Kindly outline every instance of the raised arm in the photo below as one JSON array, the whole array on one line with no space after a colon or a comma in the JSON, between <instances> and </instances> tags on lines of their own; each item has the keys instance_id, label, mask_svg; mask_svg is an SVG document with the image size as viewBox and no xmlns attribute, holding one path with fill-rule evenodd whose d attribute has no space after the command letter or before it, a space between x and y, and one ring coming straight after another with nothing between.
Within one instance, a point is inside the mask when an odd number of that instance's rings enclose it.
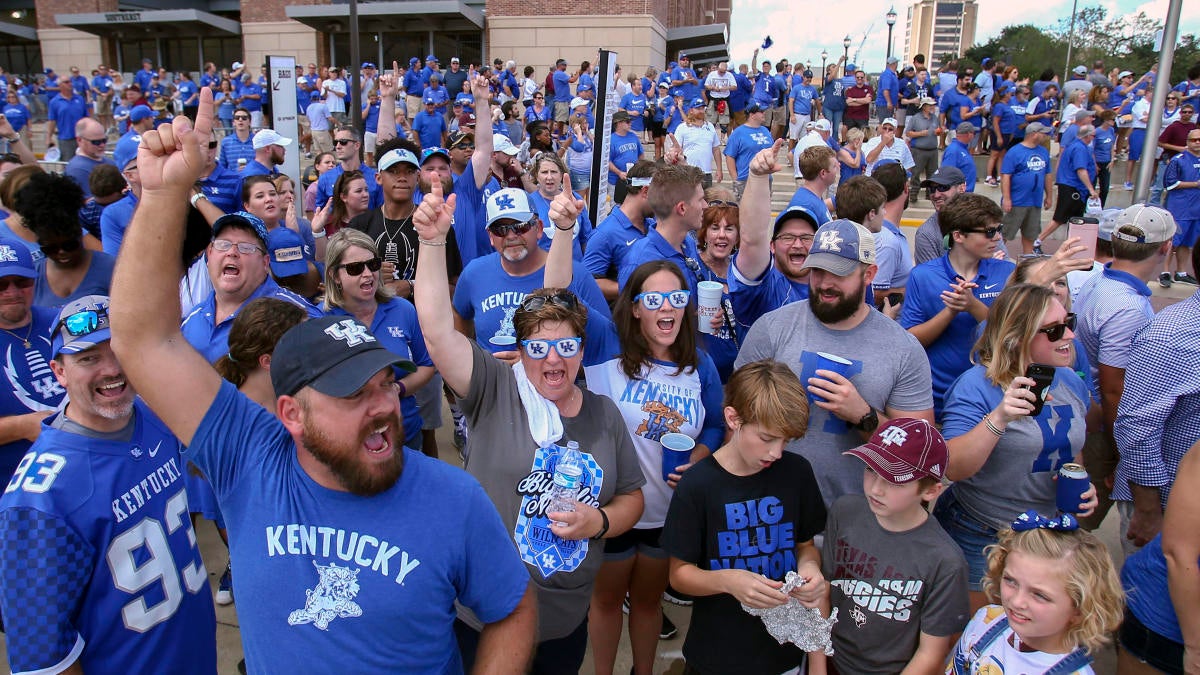
<instances>
[{"instance_id":1,"label":"raised arm","mask_svg":"<svg viewBox=\"0 0 1200 675\"><path fill-rule=\"evenodd\" d=\"M771 262L770 245L772 228L771 223L770 176L783 168L775 162L784 140L779 139L770 147L759 152L751 161L740 209L741 227L739 252L734 264L738 273L748 279L758 279L767 269Z\"/></svg>"},{"instance_id":2,"label":"raised arm","mask_svg":"<svg viewBox=\"0 0 1200 675\"><path fill-rule=\"evenodd\" d=\"M470 160L477 187L481 190L491 177L491 165L494 148L492 125L490 121L490 88L487 79L480 75L475 75L470 79L472 92L476 106L476 116L478 121L475 131L475 148ZM489 113L486 118L482 113Z\"/></svg>"},{"instance_id":3,"label":"raised arm","mask_svg":"<svg viewBox=\"0 0 1200 675\"><path fill-rule=\"evenodd\" d=\"M395 137L397 131L395 121L395 99L399 85L396 74L399 70L397 61L393 61L391 73L385 72L380 74L377 81L378 90L381 102L377 130L377 142L381 143Z\"/></svg>"},{"instance_id":4,"label":"raised arm","mask_svg":"<svg viewBox=\"0 0 1200 675\"><path fill-rule=\"evenodd\" d=\"M567 288L573 279L573 232L575 224L584 207L583 200L574 198L569 174L564 174L562 191L552 201L549 207L548 214L555 231L555 235L552 240L544 271L543 285L548 288Z\"/></svg>"},{"instance_id":5,"label":"raised arm","mask_svg":"<svg viewBox=\"0 0 1200 675\"><path fill-rule=\"evenodd\" d=\"M134 388L185 445L190 445L195 431L216 395L221 381L215 370L184 339L180 331L181 313L177 285L183 274L181 253L190 189L205 169L205 144L210 136L213 117L212 90L205 89L201 97L195 130L185 116L176 117L172 124L144 133L138 152L138 168L142 181L141 200L125 236L111 286L112 347Z\"/></svg>"}]
</instances>

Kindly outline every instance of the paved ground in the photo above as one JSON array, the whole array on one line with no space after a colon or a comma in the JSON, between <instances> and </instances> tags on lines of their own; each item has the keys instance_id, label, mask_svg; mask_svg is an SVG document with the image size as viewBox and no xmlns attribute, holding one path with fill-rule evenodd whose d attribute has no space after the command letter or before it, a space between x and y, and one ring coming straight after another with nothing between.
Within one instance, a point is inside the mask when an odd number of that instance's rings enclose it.
<instances>
[{"instance_id":1,"label":"paved ground","mask_svg":"<svg viewBox=\"0 0 1200 675\"><path fill-rule=\"evenodd\" d=\"M217 607L217 628L219 671L222 675L237 673L236 664L243 657L235 605L227 607ZM665 611L679 627L679 637L660 643L655 669L656 673L682 673L683 663L681 651L690 616L690 609L665 604ZM210 581L214 595L218 579L225 566L227 554L211 524L205 521L198 528L198 536L203 556L210 574ZM1177 285L1170 289L1163 289L1152 282L1153 296L1152 301L1158 309L1191 295L1195 287ZM1097 533L1105 543L1119 565L1124 558L1119 545L1117 518L1111 514ZM442 459L457 466L461 464L451 444L450 425L447 411L446 423L437 435ZM773 210L777 211L786 206L795 188L790 179L775 180L772 198ZM1115 654L1110 648L1098 655L1095 670L1100 675L1115 674ZM923 200L905 212L905 219L919 224L933 212L930 203ZM622 673L633 667L627 638L622 638L615 671ZM1110 206L1123 207L1130 203L1131 192L1115 191L1110 196ZM999 188L990 188L980 183L977 192L999 199ZM592 674L590 651L582 672L586 675ZM0 675L9 673L6 659L0 666ZM906 232L912 242L913 226L906 226ZM983 158L978 158L981 176L983 168ZM0 650L5 640L0 635ZM1065 236L1065 227L1059 231ZM1115 175L1124 175L1116 170Z\"/></svg>"}]
</instances>

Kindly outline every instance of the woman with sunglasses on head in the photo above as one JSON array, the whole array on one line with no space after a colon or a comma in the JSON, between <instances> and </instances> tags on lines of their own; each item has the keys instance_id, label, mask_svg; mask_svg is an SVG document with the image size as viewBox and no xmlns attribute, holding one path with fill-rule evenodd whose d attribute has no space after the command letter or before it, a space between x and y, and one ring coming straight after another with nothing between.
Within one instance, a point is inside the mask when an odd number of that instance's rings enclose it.
<instances>
[{"instance_id":1,"label":"woman with sunglasses on head","mask_svg":"<svg viewBox=\"0 0 1200 675\"><path fill-rule=\"evenodd\" d=\"M622 290L613 312L621 347L620 354L600 364L585 367L589 389L617 402L646 478L644 512L632 531L606 543L605 562L597 581L589 618L596 673L612 673L622 626L622 604L628 594L630 636L636 673L651 673L659 638L674 635L675 628L661 612L661 598L668 585L668 558L660 543L667 507L681 473L720 445L723 437L722 384L712 358L697 346L696 308L684 276L676 264L661 260L644 263L634 270ZM690 460L671 469L663 467L662 437L668 433L679 433L695 440Z\"/></svg>"},{"instance_id":2,"label":"woman with sunglasses on head","mask_svg":"<svg viewBox=\"0 0 1200 675\"><path fill-rule=\"evenodd\" d=\"M699 280L722 284L720 308L711 320L709 328L711 332L703 331L704 348L712 358L720 376L721 382L725 382L732 373L740 342L736 330L736 323L729 294L728 279L732 259L739 246L740 225L738 204L728 200L709 199L706 192L707 208L703 211L701 228L696 232L700 267Z\"/></svg>"},{"instance_id":3,"label":"woman with sunglasses on head","mask_svg":"<svg viewBox=\"0 0 1200 675\"><path fill-rule=\"evenodd\" d=\"M34 295L34 304L49 307L60 307L78 298L90 295L108 295L116 257L97 251L84 247L84 232L77 213L83 202L83 193L73 180L62 175L39 172L31 176L28 181L16 194L12 207L21 217L24 224L34 235L44 258L36 263L37 277Z\"/></svg>"},{"instance_id":4,"label":"woman with sunglasses on head","mask_svg":"<svg viewBox=\"0 0 1200 675\"><path fill-rule=\"evenodd\" d=\"M395 297L384 285L380 276L382 260L371 237L359 231L347 228L340 231L329 240L325 263L325 294L324 309L330 314L352 316L369 328L372 335L391 352L416 364L416 371L411 373L396 369L397 383L400 395L406 447L422 449L422 422L414 394L433 378L435 369L427 351L414 307L409 301Z\"/></svg>"},{"instance_id":5,"label":"woman with sunglasses on head","mask_svg":"<svg viewBox=\"0 0 1200 675\"><path fill-rule=\"evenodd\" d=\"M448 311L448 278L442 247L446 245L456 197L443 202L442 185L436 182L413 216L423 254L418 257L415 292L417 311L429 353L448 387L458 395L470 429L468 471L480 480L515 539L538 596L539 640L530 673L577 673L583 663L588 637L587 607L607 539L625 532L641 517L643 475L620 413L610 400L575 385L587 347L585 328L593 312L568 290L548 287L525 295L511 316L518 350L514 365L497 360L457 330ZM574 512L551 512L549 491L557 462L570 442L578 443L584 466ZM462 613L455 627L466 670L472 668L480 620Z\"/></svg>"},{"instance_id":6,"label":"woman with sunglasses on head","mask_svg":"<svg viewBox=\"0 0 1200 675\"><path fill-rule=\"evenodd\" d=\"M542 152L533 159L531 170L536 187L530 194L530 201L534 206L543 225L544 236L539 240L539 246L547 252L557 231L551 222L549 216L550 202L563 191L563 177L567 170L561 158L551 153ZM583 247L595 231L586 208L577 217L573 230L573 260L583 261ZM576 199L586 199L577 191L572 191Z\"/></svg>"},{"instance_id":7,"label":"woman with sunglasses on head","mask_svg":"<svg viewBox=\"0 0 1200 675\"><path fill-rule=\"evenodd\" d=\"M984 605L981 583L987 565L983 548L996 542L998 534L1014 515L1031 509L1043 514L1056 512L1056 475L1064 463L1080 463L1091 397L1083 380L1072 369L1075 359L1073 344L1075 318L1047 287L1019 283L1005 289L991 306L986 327L974 348L973 366L954 382L946 396L943 428L950 454L946 477L955 482L938 501L935 514L946 531L961 547L969 565L973 608ZM1042 385L1031 377L1030 365L1039 365L1052 380L1046 387L1041 413L1032 416L1038 396L1031 389ZM1096 488L1090 485L1074 512L1084 518L1097 507Z\"/></svg>"}]
</instances>

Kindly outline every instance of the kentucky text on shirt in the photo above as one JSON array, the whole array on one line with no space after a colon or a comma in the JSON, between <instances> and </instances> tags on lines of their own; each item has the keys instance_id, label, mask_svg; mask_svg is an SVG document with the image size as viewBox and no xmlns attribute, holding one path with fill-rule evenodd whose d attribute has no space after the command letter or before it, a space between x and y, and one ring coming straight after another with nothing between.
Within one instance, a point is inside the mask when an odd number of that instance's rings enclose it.
<instances>
[{"instance_id":1,"label":"kentucky text on shirt","mask_svg":"<svg viewBox=\"0 0 1200 675\"><path fill-rule=\"evenodd\" d=\"M121 522L135 513L154 497L181 478L181 474L176 459L172 458L149 474L112 501L112 510L117 522ZM158 452L157 446L151 457Z\"/></svg>"},{"instance_id":2,"label":"kentucky text on shirt","mask_svg":"<svg viewBox=\"0 0 1200 675\"><path fill-rule=\"evenodd\" d=\"M407 575L420 565L420 561L384 540L380 540L370 535L331 527L293 524L266 527L267 556L286 555L317 556L328 558L333 554L343 561L355 563L362 567L371 569L386 577L391 577L389 564L395 556L400 555L399 568L394 582L402 585ZM370 557L367 550L368 546L374 550L374 558ZM336 539L336 545L330 546Z\"/></svg>"}]
</instances>

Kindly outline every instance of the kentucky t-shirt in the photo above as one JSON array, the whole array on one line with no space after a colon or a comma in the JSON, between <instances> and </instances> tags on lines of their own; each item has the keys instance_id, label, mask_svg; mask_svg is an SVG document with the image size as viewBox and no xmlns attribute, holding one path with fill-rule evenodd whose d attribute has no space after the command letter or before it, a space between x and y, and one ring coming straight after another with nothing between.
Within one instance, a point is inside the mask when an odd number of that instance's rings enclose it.
<instances>
[{"instance_id":1,"label":"kentucky t-shirt","mask_svg":"<svg viewBox=\"0 0 1200 675\"><path fill-rule=\"evenodd\" d=\"M0 331L0 348L3 358L3 378L0 382L0 416L22 415L33 412L50 412L58 408L66 392L50 369L52 331L56 323L58 311L33 305L30 325L10 331ZM0 476L7 480L32 444L25 439L16 439L0 446ZM24 347L27 338L30 346Z\"/></svg>"}]
</instances>

